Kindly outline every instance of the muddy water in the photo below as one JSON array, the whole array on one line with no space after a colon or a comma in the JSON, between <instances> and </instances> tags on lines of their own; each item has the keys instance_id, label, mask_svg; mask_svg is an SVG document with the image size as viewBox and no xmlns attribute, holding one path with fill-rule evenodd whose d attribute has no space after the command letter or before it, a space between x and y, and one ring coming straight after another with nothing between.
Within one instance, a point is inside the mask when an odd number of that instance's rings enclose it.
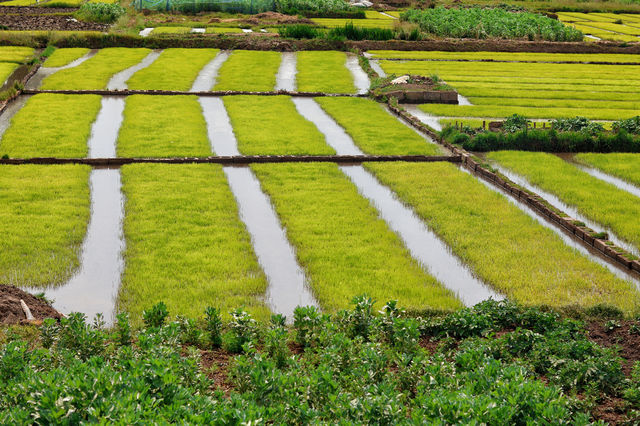
<instances>
[{"instance_id":1,"label":"muddy water","mask_svg":"<svg viewBox=\"0 0 640 426\"><path fill-rule=\"evenodd\" d=\"M96 50L91 50L85 55L79 58L64 66L60 67L40 67L36 73L31 77L25 86L25 88L31 90L35 90L39 89L41 85L43 80L50 75L61 70L73 68L81 64L92 57L99 52Z\"/></svg>"},{"instance_id":2,"label":"muddy water","mask_svg":"<svg viewBox=\"0 0 640 426\"><path fill-rule=\"evenodd\" d=\"M214 87L216 78L218 74L219 70L223 63L227 60L231 53L228 51L220 51L213 60L203 67L193 84L190 90L192 92L202 92L209 91Z\"/></svg>"},{"instance_id":3,"label":"muddy water","mask_svg":"<svg viewBox=\"0 0 640 426\"><path fill-rule=\"evenodd\" d=\"M9 128L12 119L19 110L24 106L27 101L31 96L29 95L21 95L7 106L0 114L0 145L4 132ZM1 144L0 149L1 151Z\"/></svg>"},{"instance_id":4,"label":"muddy water","mask_svg":"<svg viewBox=\"0 0 640 426\"><path fill-rule=\"evenodd\" d=\"M95 122L93 123L91 136L89 140L89 158L103 158L116 157L116 143L120 127L123 120L123 114L125 106L125 99L120 97L112 97L106 96L102 98L100 111Z\"/></svg>"},{"instance_id":5,"label":"muddy water","mask_svg":"<svg viewBox=\"0 0 640 426\"><path fill-rule=\"evenodd\" d=\"M491 297L497 300L503 297L476 278L472 273L451 251L418 217L414 212L397 199L393 192L383 185L371 174L361 166L340 166L340 170L355 184L361 194L368 199L388 225L401 239L413 257L431 274L441 283L456 294L464 304L470 306ZM364 154L355 144L349 135L311 98L294 98L294 102L300 113L323 133L327 142L340 155L359 155Z\"/></svg>"},{"instance_id":6,"label":"muddy water","mask_svg":"<svg viewBox=\"0 0 640 426\"><path fill-rule=\"evenodd\" d=\"M640 187L634 185L621 179L603 172L601 170L584 165L576 162L572 162L576 167L585 172L596 178L611 184L624 191L628 192L637 197L640 197Z\"/></svg>"},{"instance_id":7,"label":"muddy water","mask_svg":"<svg viewBox=\"0 0 640 426\"><path fill-rule=\"evenodd\" d=\"M94 169L90 176L91 198L91 216L86 236L83 243L80 262L81 266L74 276L63 286L53 289L45 289L46 297L54 300L54 307L62 313L84 312L89 319L102 312L108 325L113 323L117 297L124 265L122 254L125 245L123 236L122 223L124 215L124 202L121 190L120 172L116 169Z\"/></svg>"},{"instance_id":8,"label":"muddy water","mask_svg":"<svg viewBox=\"0 0 640 426\"><path fill-rule=\"evenodd\" d=\"M402 107L408 112L423 123L427 125L436 131L442 131L442 126L438 121L440 117L430 115L419 109L416 105L406 104L402 104Z\"/></svg>"},{"instance_id":9,"label":"muddy water","mask_svg":"<svg viewBox=\"0 0 640 426\"><path fill-rule=\"evenodd\" d=\"M625 241L604 227L589 219L578 211L578 209L563 202L560 198L555 195L545 191L536 186L532 185L528 180L495 162L491 160L491 165L495 168L502 174L518 185L523 187L537 194L554 207L564 212L575 219L584 223L590 228L598 232L606 231L609 235L609 240L633 254L640 257L640 250Z\"/></svg>"},{"instance_id":10,"label":"muddy water","mask_svg":"<svg viewBox=\"0 0 640 426\"><path fill-rule=\"evenodd\" d=\"M282 59L276 78L276 83L275 90L283 90L292 92L296 90L296 75L297 71L296 67L297 59L295 52L282 52Z\"/></svg>"},{"instance_id":11,"label":"muddy water","mask_svg":"<svg viewBox=\"0 0 640 426\"><path fill-rule=\"evenodd\" d=\"M128 87L126 83L135 73L149 66L160 56L161 52L160 50L156 50L149 53L141 62L122 71L118 73L114 74L107 85L107 90L126 90Z\"/></svg>"},{"instance_id":12,"label":"muddy water","mask_svg":"<svg viewBox=\"0 0 640 426\"><path fill-rule=\"evenodd\" d=\"M304 272L298 264L294 250L288 241L286 234L273 208L269 198L262 190L259 182L249 167L222 167L239 207L240 217L250 234L254 251L268 281L266 296L266 302L273 312L284 314L291 320L296 306L318 306L308 285ZM200 98L213 151L218 155L239 155L236 139L221 98Z\"/></svg>"},{"instance_id":13,"label":"muddy water","mask_svg":"<svg viewBox=\"0 0 640 426\"><path fill-rule=\"evenodd\" d=\"M354 54L347 54L346 66L352 74L357 91L358 94L365 94L369 91L370 83L368 76L359 65L358 56Z\"/></svg>"},{"instance_id":14,"label":"muddy water","mask_svg":"<svg viewBox=\"0 0 640 426\"><path fill-rule=\"evenodd\" d=\"M563 228L540 215L534 210L524 203L507 194L502 188L496 187L483 179L479 178L477 180L492 191L502 194L508 202L514 205L538 223L548 229L552 231L561 238L564 244L576 250L593 261L606 268L615 275L624 280L632 282L640 289L640 279L626 270L607 260L607 258L595 250L590 250L582 244L573 239ZM460 167L460 170L473 176L468 170Z\"/></svg>"}]
</instances>

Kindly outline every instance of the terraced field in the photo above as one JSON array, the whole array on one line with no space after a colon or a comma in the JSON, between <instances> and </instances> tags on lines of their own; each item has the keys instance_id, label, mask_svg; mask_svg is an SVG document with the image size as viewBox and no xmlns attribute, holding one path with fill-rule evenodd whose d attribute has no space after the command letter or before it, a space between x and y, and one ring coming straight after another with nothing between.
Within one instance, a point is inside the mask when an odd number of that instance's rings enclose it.
<instances>
[{"instance_id":1,"label":"terraced field","mask_svg":"<svg viewBox=\"0 0 640 426\"><path fill-rule=\"evenodd\" d=\"M572 26L586 34L592 40L609 40L627 42L636 42L640 41L640 15L634 14L594 13L562 12L557 14L559 20Z\"/></svg>"}]
</instances>

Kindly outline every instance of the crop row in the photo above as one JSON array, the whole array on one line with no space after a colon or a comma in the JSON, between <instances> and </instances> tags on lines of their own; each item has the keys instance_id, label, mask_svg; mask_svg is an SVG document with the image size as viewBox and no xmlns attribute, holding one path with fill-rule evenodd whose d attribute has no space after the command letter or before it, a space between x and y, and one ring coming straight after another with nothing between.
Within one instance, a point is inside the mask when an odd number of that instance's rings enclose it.
<instances>
[{"instance_id":1,"label":"crop row","mask_svg":"<svg viewBox=\"0 0 640 426\"><path fill-rule=\"evenodd\" d=\"M624 153L618 154L605 154L585 153L576 155L576 160L580 162L597 168L609 174L629 182L640 187L640 156L636 154L628 154Z\"/></svg>"},{"instance_id":2,"label":"crop row","mask_svg":"<svg viewBox=\"0 0 640 426\"><path fill-rule=\"evenodd\" d=\"M592 35L602 39L622 41L639 41L640 29L640 19L638 15L603 13L564 13L558 13L558 19L582 31L583 33Z\"/></svg>"}]
</instances>

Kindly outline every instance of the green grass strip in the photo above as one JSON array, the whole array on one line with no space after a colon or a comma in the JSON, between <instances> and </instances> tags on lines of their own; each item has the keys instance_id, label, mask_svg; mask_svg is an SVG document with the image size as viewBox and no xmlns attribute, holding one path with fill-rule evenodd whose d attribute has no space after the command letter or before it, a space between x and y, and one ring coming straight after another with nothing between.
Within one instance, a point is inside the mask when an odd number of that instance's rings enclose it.
<instances>
[{"instance_id":1,"label":"green grass strip","mask_svg":"<svg viewBox=\"0 0 640 426\"><path fill-rule=\"evenodd\" d=\"M568 246L552 231L543 227L509 202L501 195L490 190L471 176L460 171L452 164L378 164L365 165L384 183L394 190L403 201L409 204L452 249L457 255L471 266L478 276L511 299L530 305L565 306L569 305L590 306L602 303L612 304L632 313L640 301L640 295L633 284L621 280L607 270Z\"/></svg>"},{"instance_id":2,"label":"green grass strip","mask_svg":"<svg viewBox=\"0 0 640 426\"><path fill-rule=\"evenodd\" d=\"M268 310L259 298L266 292L267 282L253 252L249 235L240 220L238 210L221 168L216 165L192 165L178 166L156 165L130 165L122 167L123 191L126 197L124 230L126 241L125 262L126 266L119 298L120 309L128 312L138 321L143 310L161 301L165 302L172 315L177 314L200 318L207 306L219 307L225 314L230 309L244 306L259 319L268 319Z\"/></svg>"},{"instance_id":3,"label":"green grass strip","mask_svg":"<svg viewBox=\"0 0 640 426\"><path fill-rule=\"evenodd\" d=\"M489 153L487 157L523 176L531 183L546 191L554 194L567 204L575 207L585 216L598 223L610 229L620 237L640 248L640 203L637 197L608 183L594 177L554 155L543 153L533 153L503 151Z\"/></svg>"},{"instance_id":4,"label":"green grass strip","mask_svg":"<svg viewBox=\"0 0 640 426\"><path fill-rule=\"evenodd\" d=\"M91 50L87 48L63 48L61 49L56 49L50 57L44 62L43 67L60 67L65 66L87 54Z\"/></svg>"},{"instance_id":5,"label":"green grass strip","mask_svg":"<svg viewBox=\"0 0 640 426\"><path fill-rule=\"evenodd\" d=\"M523 115L528 118L539 118L543 119L562 118L572 118L578 116L599 120L617 120L629 118L638 115L638 111L631 109L613 109L579 108L525 107L502 105L475 105L471 106L461 105L423 104L418 107L431 115L450 117L490 117L503 118L515 114Z\"/></svg>"},{"instance_id":6,"label":"green grass strip","mask_svg":"<svg viewBox=\"0 0 640 426\"><path fill-rule=\"evenodd\" d=\"M124 113L124 120L119 135L117 149L118 156L125 157L162 157L185 156L211 156L211 149L207 134L207 130L201 107L196 97L183 95L158 97L150 95L134 95L127 97Z\"/></svg>"},{"instance_id":7,"label":"green grass strip","mask_svg":"<svg viewBox=\"0 0 640 426\"><path fill-rule=\"evenodd\" d=\"M231 55L222 65L219 71L214 90L250 91L273 91L276 84L276 77L281 61L281 56L280 52L235 50Z\"/></svg>"},{"instance_id":8,"label":"green grass strip","mask_svg":"<svg viewBox=\"0 0 640 426\"><path fill-rule=\"evenodd\" d=\"M5 62L0 62L0 86L2 86L7 80L11 75L19 66L17 63Z\"/></svg>"},{"instance_id":9,"label":"green grass strip","mask_svg":"<svg viewBox=\"0 0 640 426\"><path fill-rule=\"evenodd\" d=\"M113 75L140 62L146 56L150 53L150 49L136 48L106 48L101 50L94 56L80 65L69 69L61 70L43 80L42 89L49 90L97 90L104 89Z\"/></svg>"},{"instance_id":10,"label":"green grass strip","mask_svg":"<svg viewBox=\"0 0 640 426\"><path fill-rule=\"evenodd\" d=\"M127 82L128 88L135 90L165 90L188 91L204 66L214 58L220 50L216 49L188 49L179 48L175 49L166 49L161 54L150 66L139 71L132 76Z\"/></svg>"},{"instance_id":11,"label":"green grass strip","mask_svg":"<svg viewBox=\"0 0 640 426\"><path fill-rule=\"evenodd\" d=\"M400 305L409 309L455 309L461 306L460 302L412 259L397 235L390 230L367 200L360 196L356 188L340 171L335 164L273 164L252 166L262 183L263 189L268 193L296 251L300 263L306 271L309 283L322 308L329 312L348 307L353 297L365 293L377 300L379 306L389 300L398 300Z\"/></svg>"},{"instance_id":12,"label":"green grass strip","mask_svg":"<svg viewBox=\"0 0 640 426\"><path fill-rule=\"evenodd\" d=\"M469 97L470 102L475 105L500 105L536 107L557 108L614 109L623 109L636 110L640 111L640 101L595 100L575 99L551 99L527 98L477 97Z\"/></svg>"},{"instance_id":13,"label":"green grass strip","mask_svg":"<svg viewBox=\"0 0 640 426\"><path fill-rule=\"evenodd\" d=\"M34 55L34 49L30 47L16 46L4 46L0 48L0 62L9 62L22 63L28 58Z\"/></svg>"},{"instance_id":14,"label":"green grass strip","mask_svg":"<svg viewBox=\"0 0 640 426\"><path fill-rule=\"evenodd\" d=\"M315 99L329 115L330 115L344 128L354 141L365 153L373 155L438 155L442 153L437 145L429 143L414 131L406 126L384 109L382 105L372 100L363 98L330 98L326 97Z\"/></svg>"},{"instance_id":15,"label":"green grass strip","mask_svg":"<svg viewBox=\"0 0 640 426\"><path fill-rule=\"evenodd\" d=\"M168 34L186 34L191 32L191 28L187 27L156 27L151 33L151 35Z\"/></svg>"},{"instance_id":16,"label":"green grass strip","mask_svg":"<svg viewBox=\"0 0 640 426\"><path fill-rule=\"evenodd\" d=\"M334 150L326 144L324 137L313 124L299 114L290 97L286 96L231 96L222 98L228 113L238 142L240 153L247 155L328 155L335 154Z\"/></svg>"},{"instance_id":17,"label":"green grass strip","mask_svg":"<svg viewBox=\"0 0 640 426\"><path fill-rule=\"evenodd\" d=\"M79 252L85 235L90 212L89 181L90 168L86 166L69 165L41 166L34 165L16 166L1 165L0 170L0 232L3 236L0 240L0 283L21 286L39 286L58 285L67 281L79 266Z\"/></svg>"},{"instance_id":18,"label":"green grass strip","mask_svg":"<svg viewBox=\"0 0 640 426\"><path fill-rule=\"evenodd\" d=\"M440 59L455 60L465 59L470 60L518 61L562 62L563 61L586 62L640 62L639 58L635 55L627 54L575 54L553 53L511 52L457 52L435 51L404 51L382 50L373 50L368 52L375 58L414 59L427 59L436 60Z\"/></svg>"},{"instance_id":19,"label":"green grass strip","mask_svg":"<svg viewBox=\"0 0 640 426\"><path fill-rule=\"evenodd\" d=\"M334 93L355 93L356 91L352 74L346 67L346 54L342 52L333 52L303 51L297 53L297 89L300 91Z\"/></svg>"},{"instance_id":20,"label":"green grass strip","mask_svg":"<svg viewBox=\"0 0 640 426\"><path fill-rule=\"evenodd\" d=\"M19 158L42 157L85 157L88 153L88 140L91 133L92 124L95 120L100 109L101 97L97 95L38 94L29 99L25 105L13 118L0 143L0 153Z\"/></svg>"},{"instance_id":21,"label":"green grass strip","mask_svg":"<svg viewBox=\"0 0 640 426\"><path fill-rule=\"evenodd\" d=\"M501 98L502 103L508 100L524 98L533 99L548 99L566 100L629 101L635 101L639 98L637 93L625 93L610 91L599 91L602 87L591 87L585 90L564 90L542 91L530 88L520 88L516 85L505 85L498 87L474 87L474 83L457 83L456 88L458 92L469 98L475 98L477 103L479 98Z\"/></svg>"},{"instance_id":22,"label":"green grass strip","mask_svg":"<svg viewBox=\"0 0 640 426\"><path fill-rule=\"evenodd\" d=\"M585 164L599 169L607 173L636 185L640 186L640 154L618 153L603 154L593 153L584 153L575 155L576 160Z\"/></svg>"}]
</instances>

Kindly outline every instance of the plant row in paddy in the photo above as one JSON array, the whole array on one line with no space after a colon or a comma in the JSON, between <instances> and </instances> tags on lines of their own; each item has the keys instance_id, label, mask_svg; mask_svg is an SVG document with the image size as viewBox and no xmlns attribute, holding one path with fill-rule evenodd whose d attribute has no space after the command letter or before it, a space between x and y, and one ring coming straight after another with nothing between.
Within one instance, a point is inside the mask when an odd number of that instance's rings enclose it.
<instances>
[{"instance_id":1,"label":"plant row in paddy","mask_svg":"<svg viewBox=\"0 0 640 426\"><path fill-rule=\"evenodd\" d=\"M337 423L342 422L392 424L438 423L529 424L552 422L586 425L598 420L592 413L602 413L611 397L618 401L625 414L619 420L638 421L640 385L640 366L637 362L629 379L625 376L622 357L614 350L590 341L586 328L599 321L621 337L635 337L639 328L637 321L630 322L626 332L614 331L621 326L617 317L586 321L563 317L551 311L491 301L447 315L409 318L394 300L389 302L376 314L372 299L360 295L350 309L326 316L313 308L297 308L290 328L284 325L284 317L273 315L269 324L257 324L247 312L236 308L228 321L223 321L217 308L210 306L192 319L180 316L172 320L164 303L146 306L143 328L134 329L126 314L120 315L114 328L106 330L100 323L88 324L82 314L73 314L57 323L48 319L40 329L13 327L0 335L0 422L13 424L30 423L35 418L44 423L70 423L118 421L129 423Z\"/></svg>"}]
</instances>

